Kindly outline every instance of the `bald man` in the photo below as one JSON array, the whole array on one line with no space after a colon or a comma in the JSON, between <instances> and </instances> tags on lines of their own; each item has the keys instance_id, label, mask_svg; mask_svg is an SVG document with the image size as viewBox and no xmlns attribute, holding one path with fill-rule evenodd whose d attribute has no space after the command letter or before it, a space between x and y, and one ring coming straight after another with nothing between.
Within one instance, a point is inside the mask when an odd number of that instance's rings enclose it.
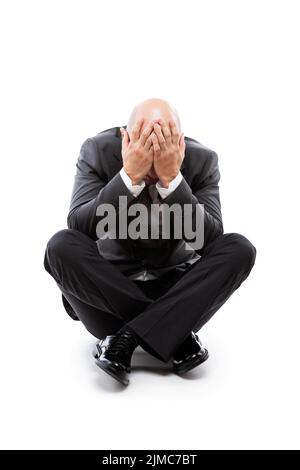
<instances>
[{"instance_id":1,"label":"bald man","mask_svg":"<svg viewBox=\"0 0 300 470\"><path fill-rule=\"evenodd\" d=\"M208 351L202 346L197 333L249 275L255 261L256 249L245 236L237 233L224 234L218 185L220 177L217 154L194 139L183 135L177 110L165 100L153 98L139 103L131 112L127 125L108 129L84 141L80 152L67 222L68 228L55 233L47 244L44 261L45 268L54 279L61 291L64 307L71 317L82 322L88 331L98 338L94 354L97 365L105 372L124 385L129 383L132 354L138 345L163 362L171 361L172 369L177 375L182 375L204 362L208 357ZM167 208L174 214L167 231L163 230ZM192 227L188 235L184 230L177 232L184 222ZM135 214L141 214L137 221ZM200 245L194 241L200 239Z\"/></svg>"}]
</instances>

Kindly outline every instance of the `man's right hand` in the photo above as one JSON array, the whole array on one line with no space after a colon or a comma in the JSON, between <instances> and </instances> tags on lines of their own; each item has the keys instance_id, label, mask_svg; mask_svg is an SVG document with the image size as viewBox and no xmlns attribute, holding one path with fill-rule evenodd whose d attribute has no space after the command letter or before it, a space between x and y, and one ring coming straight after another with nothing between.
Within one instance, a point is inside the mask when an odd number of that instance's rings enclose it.
<instances>
[{"instance_id":1,"label":"man's right hand","mask_svg":"<svg viewBox=\"0 0 300 470\"><path fill-rule=\"evenodd\" d=\"M152 135L154 122L152 120L146 127L141 134L141 130L144 120L142 117L137 122L133 128L131 138L130 140L127 131L123 128L120 129L122 137L122 152L123 166L124 170L131 180L133 185L140 184L150 169L153 163L154 150L153 149Z\"/></svg>"}]
</instances>

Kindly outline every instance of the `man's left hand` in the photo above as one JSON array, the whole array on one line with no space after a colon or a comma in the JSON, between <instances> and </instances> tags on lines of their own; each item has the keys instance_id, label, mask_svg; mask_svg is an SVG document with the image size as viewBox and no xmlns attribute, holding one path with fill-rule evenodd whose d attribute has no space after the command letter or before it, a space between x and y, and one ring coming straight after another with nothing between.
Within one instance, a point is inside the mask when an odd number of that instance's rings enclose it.
<instances>
[{"instance_id":1,"label":"man's left hand","mask_svg":"<svg viewBox=\"0 0 300 470\"><path fill-rule=\"evenodd\" d=\"M154 169L163 187L167 188L169 184L179 173L182 162L184 158L185 148L184 134L179 132L174 120L170 120L168 123L159 117L154 125L154 130L152 133L152 138L154 154Z\"/></svg>"}]
</instances>

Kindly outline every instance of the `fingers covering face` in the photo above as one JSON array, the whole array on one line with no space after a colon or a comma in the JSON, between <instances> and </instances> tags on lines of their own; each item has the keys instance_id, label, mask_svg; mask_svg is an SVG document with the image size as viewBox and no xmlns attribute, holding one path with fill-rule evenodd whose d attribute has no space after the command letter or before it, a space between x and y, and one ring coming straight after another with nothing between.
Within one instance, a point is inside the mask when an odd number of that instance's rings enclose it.
<instances>
[{"instance_id":1,"label":"fingers covering face","mask_svg":"<svg viewBox=\"0 0 300 470\"><path fill-rule=\"evenodd\" d=\"M179 143L180 135L179 131L175 122L173 119L167 121L164 119L160 118L156 120L159 124L161 128L162 133L164 137L166 144L169 145L172 143L177 145Z\"/></svg>"},{"instance_id":2,"label":"fingers covering face","mask_svg":"<svg viewBox=\"0 0 300 470\"><path fill-rule=\"evenodd\" d=\"M163 135L161 126L159 124L155 123L154 126L154 131L158 140L159 145L161 149L165 149L166 145L166 143L164 135Z\"/></svg>"},{"instance_id":3,"label":"fingers covering face","mask_svg":"<svg viewBox=\"0 0 300 470\"><path fill-rule=\"evenodd\" d=\"M155 133L152 133L151 136L152 136L153 148L155 153L158 153L160 150L159 142L157 137Z\"/></svg>"},{"instance_id":4,"label":"fingers covering face","mask_svg":"<svg viewBox=\"0 0 300 470\"><path fill-rule=\"evenodd\" d=\"M174 120L170 120L169 122L171 134L171 136L173 144L178 144L180 139L180 134L178 129L176 125Z\"/></svg>"},{"instance_id":5,"label":"fingers covering face","mask_svg":"<svg viewBox=\"0 0 300 470\"><path fill-rule=\"evenodd\" d=\"M131 140L134 142L136 142L139 140L140 136L141 129L144 121L144 118L139 118L141 119L138 119L132 130Z\"/></svg>"},{"instance_id":6,"label":"fingers covering face","mask_svg":"<svg viewBox=\"0 0 300 470\"><path fill-rule=\"evenodd\" d=\"M142 146L146 146L148 139L150 135L153 130L153 121L150 121L143 131L142 132L140 138L140 142Z\"/></svg>"},{"instance_id":7,"label":"fingers covering face","mask_svg":"<svg viewBox=\"0 0 300 470\"><path fill-rule=\"evenodd\" d=\"M174 120L173 119L167 120L160 118L150 121L142 132L143 125L145 121L144 118L139 118L133 128L131 138L132 142L138 142L148 150L150 150L152 144L155 151L162 150L167 146L172 144L179 145L181 135Z\"/></svg>"},{"instance_id":8,"label":"fingers covering face","mask_svg":"<svg viewBox=\"0 0 300 470\"><path fill-rule=\"evenodd\" d=\"M151 151L150 150L153 144L152 137L152 132L147 139L144 146L147 151Z\"/></svg>"}]
</instances>

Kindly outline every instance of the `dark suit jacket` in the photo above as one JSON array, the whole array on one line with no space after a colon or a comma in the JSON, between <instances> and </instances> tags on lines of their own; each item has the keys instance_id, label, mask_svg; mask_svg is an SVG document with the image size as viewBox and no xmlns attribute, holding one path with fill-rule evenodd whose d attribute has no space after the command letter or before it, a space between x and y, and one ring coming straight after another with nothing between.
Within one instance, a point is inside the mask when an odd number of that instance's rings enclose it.
<instances>
[{"instance_id":1,"label":"dark suit jacket","mask_svg":"<svg viewBox=\"0 0 300 470\"><path fill-rule=\"evenodd\" d=\"M144 202L147 189L143 190L137 198L132 195L124 183L119 173L122 167L121 144L121 137L119 127L114 127L103 131L85 141L82 146L80 152L67 222L69 228L81 231L94 239L98 246L99 253L113 262L118 263L118 267L128 275L146 268L157 274L166 270L175 268L195 256L199 257L207 244L218 236L223 233L223 228L218 184L220 177L217 154L194 139L185 136L186 151L181 168L183 179L177 188L162 201L166 204L192 204L194 218L197 203L204 204L204 246L197 253L185 250L185 240L166 240L160 249L152 250L151 257L138 242L130 239L124 240L97 240L96 226L100 218L96 214L97 207L101 204L108 203L113 204L118 211L119 195L127 196L128 206L135 202ZM65 299L64 306L67 307Z\"/></svg>"}]
</instances>

